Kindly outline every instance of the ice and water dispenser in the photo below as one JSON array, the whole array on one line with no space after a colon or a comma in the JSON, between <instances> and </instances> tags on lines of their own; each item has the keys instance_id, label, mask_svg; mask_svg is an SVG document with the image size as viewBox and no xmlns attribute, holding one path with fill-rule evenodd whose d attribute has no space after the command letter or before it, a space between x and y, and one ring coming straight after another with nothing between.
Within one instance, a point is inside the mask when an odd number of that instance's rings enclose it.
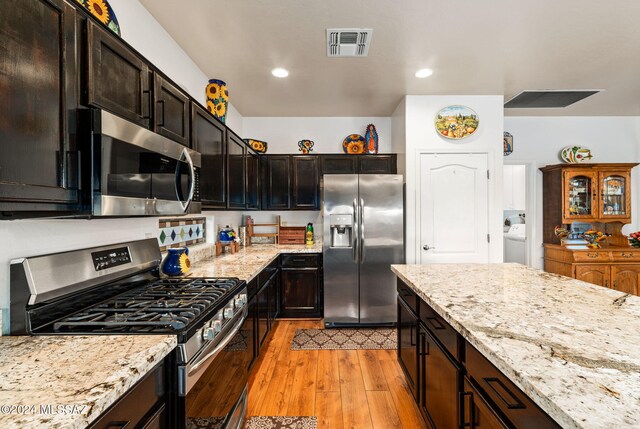
<instances>
[{"instance_id":1,"label":"ice and water dispenser","mask_svg":"<svg viewBox=\"0 0 640 429\"><path fill-rule=\"evenodd\" d=\"M330 217L331 247L345 247L347 248L352 247L352 243L351 239L353 231L352 230L352 214L331 214Z\"/></svg>"}]
</instances>

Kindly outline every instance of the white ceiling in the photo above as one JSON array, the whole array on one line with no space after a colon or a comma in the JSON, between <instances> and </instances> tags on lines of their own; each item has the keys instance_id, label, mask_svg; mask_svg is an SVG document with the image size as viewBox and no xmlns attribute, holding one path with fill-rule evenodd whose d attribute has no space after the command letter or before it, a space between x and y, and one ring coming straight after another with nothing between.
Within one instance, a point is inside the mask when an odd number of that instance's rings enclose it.
<instances>
[{"instance_id":1,"label":"white ceiling","mask_svg":"<svg viewBox=\"0 0 640 429\"><path fill-rule=\"evenodd\" d=\"M640 0L459 0L455 1L411 0L140 0L143 4L207 75L227 81L232 104L245 116L390 116L404 94L504 94L505 101L525 89L601 89L606 90L565 109L506 109L505 115L606 115L640 115ZM325 29L333 27L374 28L372 44L367 58L327 58ZM273 67L284 67L291 72L287 79L277 79L269 73ZM415 70L425 67L433 68L433 75L425 79L414 78Z\"/></svg>"}]
</instances>

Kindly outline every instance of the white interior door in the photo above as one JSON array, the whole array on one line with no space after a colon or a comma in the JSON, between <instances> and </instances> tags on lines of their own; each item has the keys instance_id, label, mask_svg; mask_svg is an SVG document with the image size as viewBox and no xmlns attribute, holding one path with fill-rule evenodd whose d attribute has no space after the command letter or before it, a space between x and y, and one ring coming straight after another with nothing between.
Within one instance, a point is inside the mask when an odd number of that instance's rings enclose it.
<instances>
[{"instance_id":1,"label":"white interior door","mask_svg":"<svg viewBox=\"0 0 640 429\"><path fill-rule=\"evenodd\" d=\"M489 261L488 224L488 154L422 154L420 160L420 199L419 203L420 239L420 263L485 263Z\"/></svg>"}]
</instances>

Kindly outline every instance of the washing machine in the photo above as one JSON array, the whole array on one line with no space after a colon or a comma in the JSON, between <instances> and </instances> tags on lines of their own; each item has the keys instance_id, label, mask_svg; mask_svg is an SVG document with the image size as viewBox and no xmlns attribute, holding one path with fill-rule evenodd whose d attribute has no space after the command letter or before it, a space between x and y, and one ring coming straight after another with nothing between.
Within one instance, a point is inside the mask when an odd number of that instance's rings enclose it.
<instances>
[{"instance_id":1,"label":"washing machine","mask_svg":"<svg viewBox=\"0 0 640 429\"><path fill-rule=\"evenodd\" d=\"M504 262L514 262L526 265L526 224L513 224L504 235Z\"/></svg>"}]
</instances>

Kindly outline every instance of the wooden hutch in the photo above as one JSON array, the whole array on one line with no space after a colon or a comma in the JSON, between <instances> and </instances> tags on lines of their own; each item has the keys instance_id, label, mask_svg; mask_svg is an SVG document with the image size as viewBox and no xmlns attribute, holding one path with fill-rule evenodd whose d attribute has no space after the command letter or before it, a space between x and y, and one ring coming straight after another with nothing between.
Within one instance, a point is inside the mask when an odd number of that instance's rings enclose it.
<instances>
[{"instance_id":1,"label":"wooden hutch","mask_svg":"<svg viewBox=\"0 0 640 429\"><path fill-rule=\"evenodd\" d=\"M621 232L622 226L631 222L631 170L638 163L615 163L609 164L595 163L593 164L562 164L546 166L540 169L543 173L543 219L544 261L545 271L559 274L607 287L631 294L639 295L640 274L640 250L630 246L627 239ZM599 249L595 249L564 245L555 234L555 228L561 224L569 229L572 222L583 222L591 224L596 230L612 234Z\"/></svg>"}]
</instances>

